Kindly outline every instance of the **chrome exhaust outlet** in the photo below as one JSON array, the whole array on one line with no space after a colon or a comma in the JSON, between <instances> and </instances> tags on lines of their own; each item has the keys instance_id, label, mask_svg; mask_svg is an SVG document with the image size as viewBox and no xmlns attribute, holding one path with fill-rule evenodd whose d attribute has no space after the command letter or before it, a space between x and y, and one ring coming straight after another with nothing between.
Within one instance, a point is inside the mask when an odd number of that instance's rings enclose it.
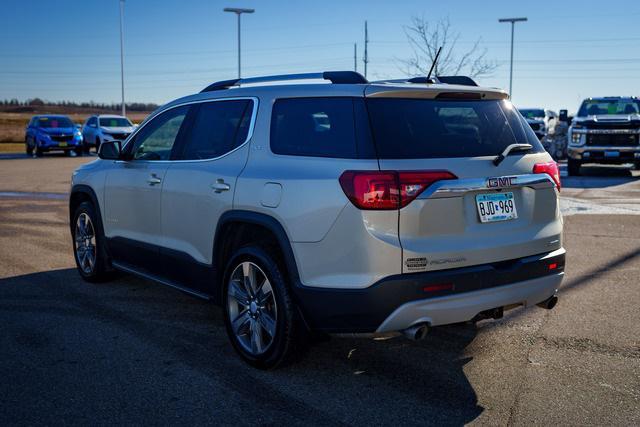
<instances>
[{"instance_id":1,"label":"chrome exhaust outlet","mask_svg":"<svg viewBox=\"0 0 640 427\"><path fill-rule=\"evenodd\" d=\"M546 300L539 303L536 305L539 307L550 310L554 308L556 305L558 301L558 297L554 295Z\"/></svg>"},{"instance_id":2,"label":"chrome exhaust outlet","mask_svg":"<svg viewBox=\"0 0 640 427\"><path fill-rule=\"evenodd\" d=\"M429 330L429 325L425 323L421 324L418 324L406 329L402 331L406 338L414 341L421 340L425 338Z\"/></svg>"}]
</instances>

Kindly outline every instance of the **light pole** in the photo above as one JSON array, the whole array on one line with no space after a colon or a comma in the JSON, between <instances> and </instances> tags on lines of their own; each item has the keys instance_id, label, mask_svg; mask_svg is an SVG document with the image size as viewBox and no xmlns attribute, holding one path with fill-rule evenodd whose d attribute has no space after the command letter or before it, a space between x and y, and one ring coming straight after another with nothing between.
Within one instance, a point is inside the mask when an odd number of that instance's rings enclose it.
<instances>
[{"instance_id":1,"label":"light pole","mask_svg":"<svg viewBox=\"0 0 640 427\"><path fill-rule=\"evenodd\" d=\"M512 88L513 66L513 61L514 39L514 28L516 22L523 22L528 20L524 17L519 18L509 18L499 19L499 23L511 22L511 45L510 68L510 74L509 93L511 98L513 98L512 93Z\"/></svg>"},{"instance_id":2,"label":"light pole","mask_svg":"<svg viewBox=\"0 0 640 427\"><path fill-rule=\"evenodd\" d=\"M238 79L242 78L241 77L241 14L246 13L254 13L255 11L254 9L238 8L224 8L224 12L228 12L235 13L238 19L237 31L238 45Z\"/></svg>"},{"instance_id":3,"label":"light pole","mask_svg":"<svg viewBox=\"0 0 640 427\"><path fill-rule=\"evenodd\" d=\"M126 115L125 97L124 86L124 47L123 24L124 6L125 0L120 0L120 44L121 74L121 99L122 103L121 108L122 117Z\"/></svg>"}]
</instances>

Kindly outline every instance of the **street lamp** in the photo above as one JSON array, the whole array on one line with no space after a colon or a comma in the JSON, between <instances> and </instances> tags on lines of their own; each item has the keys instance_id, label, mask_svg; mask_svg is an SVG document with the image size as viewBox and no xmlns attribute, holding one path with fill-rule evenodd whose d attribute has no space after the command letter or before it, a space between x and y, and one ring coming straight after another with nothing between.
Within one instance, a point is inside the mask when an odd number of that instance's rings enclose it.
<instances>
[{"instance_id":1,"label":"street lamp","mask_svg":"<svg viewBox=\"0 0 640 427\"><path fill-rule=\"evenodd\" d=\"M224 12L228 12L235 13L238 19L237 31L238 45L238 79L242 78L241 77L241 14L246 13L254 13L255 9L237 8L224 8Z\"/></svg>"},{"instance_id":2,"label":"street lamp","mask_svg":"<svg viewBox=\"0 0 640 427\"><path fill-rule=\"evenodd\" d=\"M123 24L124 6L125 0L120 0L120 44L121 74L121 99L122 103L121 108L122 117L126 115L125 99L124 88L124 57L123 50L124 52L123 28Z\"/></svg>"},{"instance_id":3,"label":"street lamp","mask_svg":"<svg viewBox=\"0 0 640 427\"><path fill-rule=\"evenodd\" d=\"M499 19L499 23L511 22L511 46L510 69L510 76L509 93L511 98L513 98L512 93L512 88L513 66L513 60L514 38L514 27L516 22L523 22L528 20L524 17L519 18L509 18Z\"/></svg>"}]
</instances>

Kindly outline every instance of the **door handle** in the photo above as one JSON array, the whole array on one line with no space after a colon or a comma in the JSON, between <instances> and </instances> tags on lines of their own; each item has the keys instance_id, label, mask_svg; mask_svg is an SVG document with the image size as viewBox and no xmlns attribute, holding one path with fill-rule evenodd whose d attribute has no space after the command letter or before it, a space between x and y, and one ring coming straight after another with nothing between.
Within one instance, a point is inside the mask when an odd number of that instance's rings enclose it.
<instances>
[{"instance_id":1,"label":"door handle","mask_svg":"<svg viewBox=\"0 0 640 427\"><path fill-rule=\"evenodd\" d=\"M221 193L221 192L230 190L230 185L226 183L225 183L223 179L217 179L216 183L211 184L211 188L216 192L214 193Z\"/></svg>"},{"instance_id":2,"label":"door handle","mask_svg":"<svg viewBox=\"0 0 640 427\"><path fill-rule=\"evenodd\" d=\"M151 186L153 186L161 183L163 181L154 173L152 173L147 181L147 183Z\"/></svg>"}]
</instances>

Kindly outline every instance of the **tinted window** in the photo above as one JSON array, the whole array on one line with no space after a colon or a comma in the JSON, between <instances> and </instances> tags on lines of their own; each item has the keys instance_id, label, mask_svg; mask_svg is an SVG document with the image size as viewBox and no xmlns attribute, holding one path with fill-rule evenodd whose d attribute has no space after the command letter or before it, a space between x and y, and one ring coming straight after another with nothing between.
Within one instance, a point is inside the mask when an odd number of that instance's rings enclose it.
<instances>
[{"instance_id":1,"label":"tinted window","mask_svg":"<svg viewBox=\"0 0 640 427\"><path fill-rule=\"evenodd\" d=\"M178 136L181 126L189 110L189 106L184 106L171 109L159 115L153 119L139 131L132 143L133 145L130 152L133 159L148 160L170 160L172 150Z\"/></svg>"},{"instance_id":2,"label":"tinted window","mask_svg":"<svg viewBox=\"0 0 640 427\"><path fill-rule=\"evenodd\" d=\"M99 120L101 127L128 127L132 126L131 122L127 119L122 117L110 117L106 118L102 116Z\"/></svg>"},{"instance_id":3,"label":"tinted window","mask_svg":"<svg viewBox=\"0 0 640 427\"><path fill-rule=\"evenodd\" d=\"M583 117L593 115L611 115L620 114L627 115L640 113L640 100L634 99L601 99L603 100L594 99L592 100L585 100L579 109L578 116Z\"/></svg>"},{"instance_id":4,"label":"tinted window","mask_svg":"<svg viewBox=\"0 0 640 427\"><path fill-rule=\"evenodd\" d=\"M209 103L199 104L194 112L193 122L191 122L189 133L183 153L180 158L189 160L198 159L206 159L218 157L231 151L247 140L252 111L253 100L234 100L232 101L218 101Z\"/></svg>"},{"instance_id":5,"label":"tinted window","mask_svg":"<svg viewBox=\"0 0 640 427\"><path fill-rule=\"evenodd\" d=\"M541 109L519 109L520 113L526 118L531 119L540 118L544 118L545 116L545 111Z\"/></svg>"},{"instance_id":6,"label":"tinted window","mask_svg":"<svg viewBox=\"0 0 640 427\"><path fill-rule=\"evenodd\" d=\"M275 102L273 109L271 127L271 137L270 144L272 152L278 154L304 156L348 158L358 158L358 151L356 133L356 128L354 121L354 98L337 98L310 98L282 99Z\"/></svg>"},{"instance_id":7,"label":"tinted window","mask_svg":"<svg viewBox=\"0 0 640 427\"><path fill-rule=\"evenodd\" d=\"M512 143L529 143L533 145L533 151L543 151L543 148L531 130L522 117L509 102L496 100L480 101L470 101L381 98L366 100L375 144L380 158L431 158L470 157L496 155Z\"/></svg>"},{"instance_id":8,"label":"tinted window","mask_svg":"<svg viewBox=\"0 0 640 427\"><path fill-rule=\"evenodd\" d=\"M65 117L41 117L36 120L35 126L43 128L67 128L74 127L73 122L69 118Z\"/></svg>"}]
</instances>

